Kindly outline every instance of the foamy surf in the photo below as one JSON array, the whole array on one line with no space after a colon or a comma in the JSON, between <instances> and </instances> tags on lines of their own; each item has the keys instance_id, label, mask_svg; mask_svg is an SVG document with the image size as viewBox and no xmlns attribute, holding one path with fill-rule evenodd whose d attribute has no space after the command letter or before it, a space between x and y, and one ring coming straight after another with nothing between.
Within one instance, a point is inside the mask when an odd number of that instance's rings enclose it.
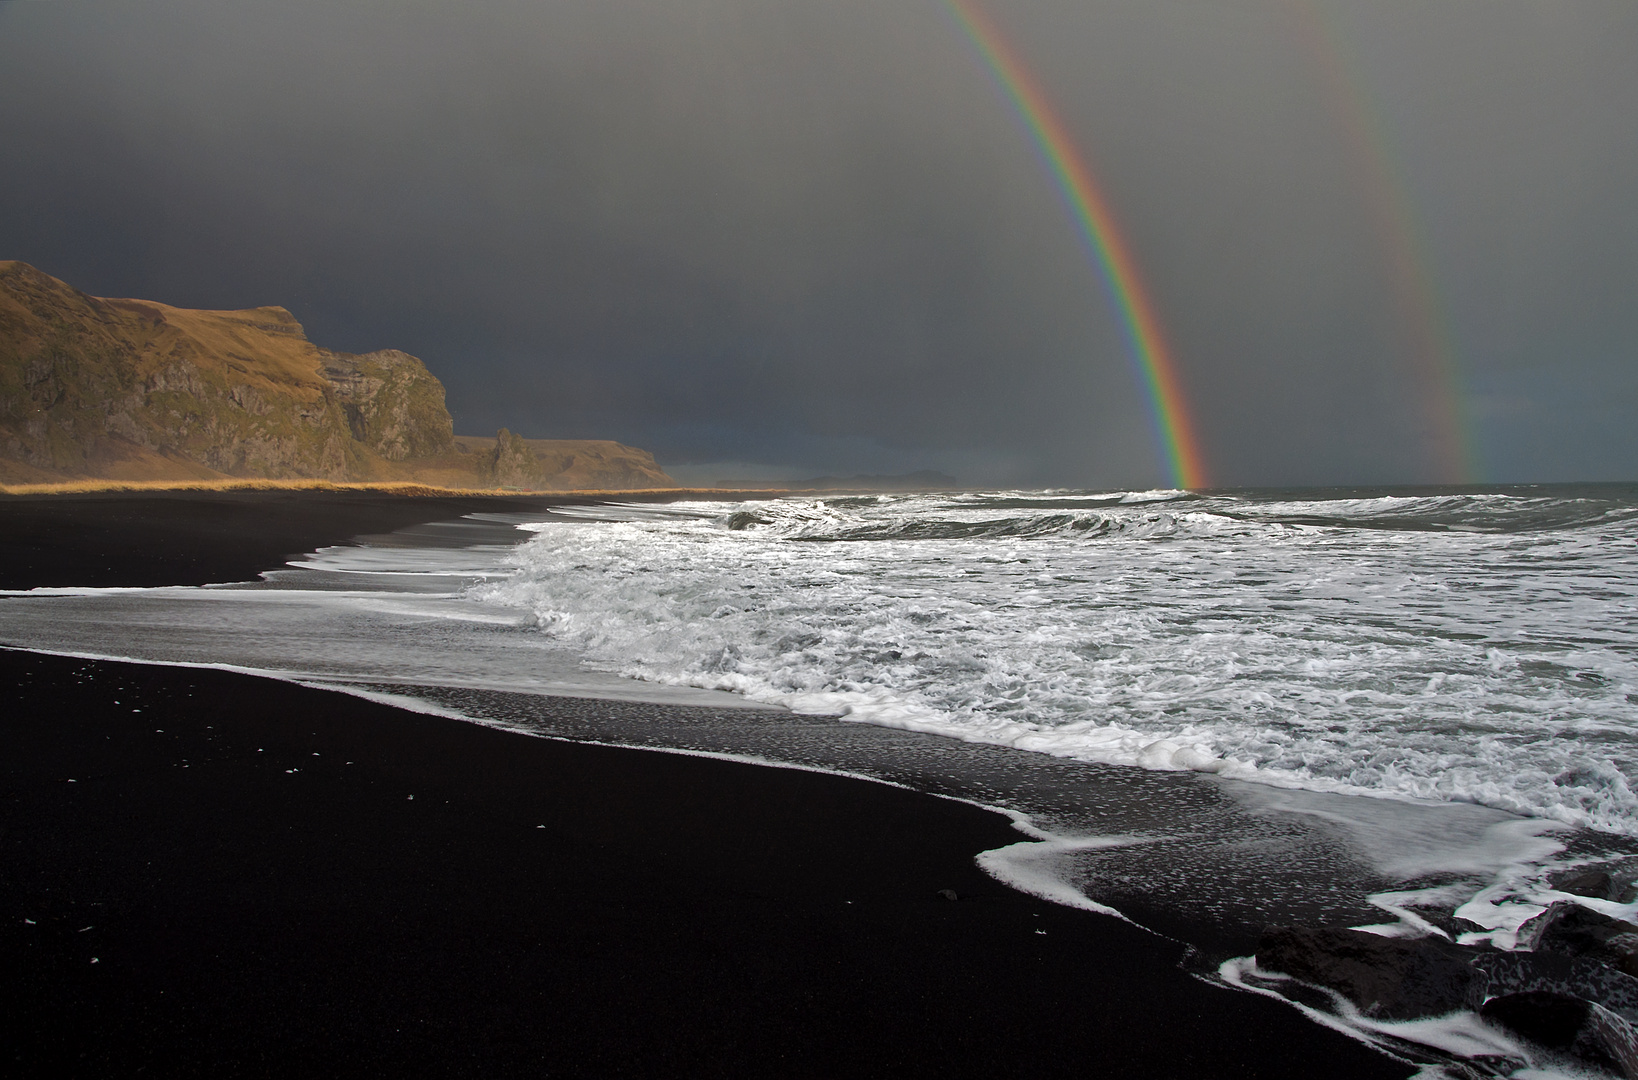
<instances>
[{"instance_id":1,"label":"foamy surf","mask_svg":"<svg viewBox=\"0 0 1638 1080\"><path fill-rule=\"evenodd\" d=\"M1526 923L1566 897L1551 882L1574 867L1633 863L1638 801L1631 788L1638 721L1638 500L1609 492L1223 495L1060 491L560 508L535 518L489 518L306 555L257 584L193 589L43 591L0 599L0 642L75 655L222 666L417 703L419 707L535 734L865 776L999 809L1025 824L1028 839L980 858L991 874L1024 891L1090 910L1112 911L1188 941L1246 942L1267 921L1360 926L1390 936L1438 935L1510 950ZM1606 901L1612 917L1638 913Z\"/></svg>"},{"instance_id":2,"label":"foamy surf","mask_svg":"<svg viewBox=\"0 0 1638 1080\"><path fill-rule=\"evenodd\" d=\"M1638 763L1627 735L1638 723L1638 635L1633 628L1638 560L1609 546L1638 536L1630 506L1500 495L1256 501L1201 498L1157 491L1074 513L1062 495L982 497L891 496L736 505L676 504L660 519L648 508L597 507L598 530L534 522L535 538L515 551L519 572L472 594L532 611L544 632L600 666L639 680L727 690L791 709L1103 763L1199 771L1312 790L1478 803L1610 832L1638 832L1638 800L1626 780Z\"/></svg>"}]
</instances>

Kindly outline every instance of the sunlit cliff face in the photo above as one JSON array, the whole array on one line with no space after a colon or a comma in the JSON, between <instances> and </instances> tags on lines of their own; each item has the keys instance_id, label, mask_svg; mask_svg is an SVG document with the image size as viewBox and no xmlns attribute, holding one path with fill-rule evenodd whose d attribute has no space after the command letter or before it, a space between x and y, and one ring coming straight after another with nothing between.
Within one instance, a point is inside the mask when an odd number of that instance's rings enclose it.
<instances>
[{"instance_id":1,"label":"sunlit cliff face","mask_svg":"<svg viewBox=\"0 0 1638 1080\"><path fill-rule=\"evenodd\" d=\"M0 257L23 259L96 295L139 296L197 308L288 307L317 339L360 353L389 342L426 359L444 381L458 430L615 439L653 449L667 467L734 462L791 475L942 469L972 482L1130 484L1167 482L1147 400L1106 287L1027 128L943 0L758 5L738 0L573 5L146 5L141 12L54 4L0 7ZM1638 138L1627 119L1638 105L1638 15L1629 5L1236 0L1214 5L995 1L981 5L1051 104L1107 198L1174 353L1211 478L1224 483L1450 480L1450 440L1467 446L1473 475L1502 479L1618 477L1638 468L1638 375L1630 360L1638 340Z\"/></svg>"}]
</instances>

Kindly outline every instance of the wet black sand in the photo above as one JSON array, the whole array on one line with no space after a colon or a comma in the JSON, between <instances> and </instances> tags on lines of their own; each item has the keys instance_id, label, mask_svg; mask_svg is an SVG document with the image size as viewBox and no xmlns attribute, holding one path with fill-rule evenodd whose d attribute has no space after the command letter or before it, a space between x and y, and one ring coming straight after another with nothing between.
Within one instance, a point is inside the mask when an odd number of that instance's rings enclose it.
<instances>
[{"instance_id":1,"label":"wet black sand","mask_svg":"<svg viewBox=\"0 0 1638 1080\"><path fill-rule=\"evenodd\" d=\"M1002 887L973 867L973 854L1020 839L1003 818L968 806L846 778L529 738L243 675L0 652L0 985L1 1047L8 1075L859 1076L1403 1077L1412 1071L1271 1001L1207 985L1179 968L1180 947L1115 920L1045 904ZM319 530L381 531L381 522L344 507L311 516ZM0 508L0 560L28 540ZM182 512L149 532L189 532ZM126 572L150 573L136 552Z\"/></svg>"},{"instance_id":2,"label":"wet black sand","mask_svg":"<svg viewBox=\"0 0 1638 1080\"><path fill-rule=\"evenodd\" d=\"M0 497L0 590L53 586L127 586L194 585L255 579L260 571L281 565L288 556L343 542L358 535L388 532L418 523L456 518L472 512L508 513L565 502L561 496L415 497L364 490L314 491L178 491L134 494L118 492Z\"/></svg>"}]
</instances>

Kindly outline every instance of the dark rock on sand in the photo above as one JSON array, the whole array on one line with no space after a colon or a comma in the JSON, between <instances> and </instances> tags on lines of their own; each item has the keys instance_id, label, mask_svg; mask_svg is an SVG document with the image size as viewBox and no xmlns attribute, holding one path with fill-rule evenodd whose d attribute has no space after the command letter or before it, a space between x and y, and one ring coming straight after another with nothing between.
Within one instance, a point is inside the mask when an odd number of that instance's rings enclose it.
<instances>
[{"instance_id":1,"label":"dark rock on sand","mask_svg":"<svg viewBox=\"0 0 1638 1080\"><path fill-rule=\"evenodd\" d=\"M1281 928L1265 932L1256 955L1259 967L1339 992L1367 1015L1382 1019L1411 1019L1476 1007L1488 997L1545 993L1591 1002L1638 1022L1638 980L1622 966L1638 955L1638 928L1573 905L1548 912L1552 917L1536 938L1534 951L1507 952L1459 946L1432 938L1394 939L1348 929Z\"/></svg>"},{"instance_id":2,"label":"dark rock on sand","mask_svg":"<svg viewBox=\"0 0 1638 1080\"><path fill-rule=\"evenodd\" d=\"M1552 884L1560 891L1572 894L1601 900L1616 901L1624 890L1623 885L1611 876L1607 871L1594 869L1574 872L1559 878Z\"/></svg>"},{"instance_id":3,"label":"dark rock on sand","mask_svg":"<svg viewBox=\"0 0 1638 1080\"><path fill-rule=\"evenodd\" d=\"M1578 904L1564 903L1555 905L1536 920L1541 924L1534 934L1534 950L1595 959L1614 967L1631 976L1638 976L1638 925L1606 916Z\"/></svg>"},{"instance_id":4,"label":"dark rock on sand","mask_svg":"<svg viewBox=\"0 0 1638 1080\"><path fill-rule=\"evenodd\" d=\"M1480 1012L1486 1019L1546 1048L1563 1052L1583 1062L1608 1069L1626 1078L1638 1078L1638 1035L1624 1018L1599 1005L1567 995L1538 990L1499 996L1486 1002Z\"/></svg>"},{"instance_id":5,"label":"dark rock on sand","mask_svg":"<svg viewBox=\"0 0 1638 1080\"><path fill-rule=\"evenodd\" d=\"M1264 933L1255 956L1259 967L1334 990L1347 998L1366 1015L1382 1020L1404 1020L1444 1014L1480 1005L1487 989L1484 975L1465 962L1458 948L1429 939L1393 939L1350 929L1276 928Z\"/></svg>"},{"instance_id":6,"label":"dark rock on sand","mask_svg":"<svg viewBox=\"0 0 1638 1080\"><path fill-rule=\"evenodd\" d=\"M1638 980L1594 958L1547 951L1523 952L1504 952L1489 950L1474 950L1470 964L1488 979L1488 994L1493 996L1536 991L1545 991L1595 1002L1632 1019L1638 1019Z\"/></svg>"},{"instance_id":7,"label":"dark rock on sand","mask_svg":"<svg viewBox=\"0 0 1638 1080\"><path fill-rule=\"evenodd\" d=\"M1256 955L1258 967L1342 995L1368 1016L1383 1020L1408 1020L1475 1008L1488 1020L1546 1048L1633 1080L1638 1076L1638 925L1608 917L1575 901L1556 904L1520 929L1518 951L1468 947L1433 938L1393 939L1349 929L1279 928L1264 933ZM1566 877L1555 883L1561 891L1603 899L1625 890L1626 885L1600 871Z\"/></svg>"}]
</instances>

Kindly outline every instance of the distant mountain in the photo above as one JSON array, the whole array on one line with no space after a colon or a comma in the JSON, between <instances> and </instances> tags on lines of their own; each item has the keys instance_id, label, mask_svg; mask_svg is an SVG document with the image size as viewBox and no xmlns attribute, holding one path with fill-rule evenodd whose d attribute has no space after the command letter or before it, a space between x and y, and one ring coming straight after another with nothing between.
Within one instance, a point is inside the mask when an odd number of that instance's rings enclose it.
<instances>
[{"instance_id":1,"label":"distant mountain","mask_svg":"<svg viewBox=\"0 0 1638 1080\"><path fill-rule=\"evenodd\" d=\"M716 487L746 490L768 489L884 492L959 489L962 485L953 477L935 470L924 470L912 473L891 475L857 475L846 478L827 476L798 480L750 483L730 480L718 480Z\"/></svg>"},{"instance_id":2,"label":"distant mountain","mask_svg":"<svg viewBox=\"0 0 1638 1080\"><path fill-rule=\"evenodd\" d=\"M22 262L0 260L0 483L30 483L80 479L183 480L230 478L312 478L342 481L410 480L456 487L510 487L547 490L677 486L644 451L605 441L522 440L503 430L497 439L456 438L442 385L416 356L390 349L354 356L311 344L295 316L280 306L231 311L190 310L149 301L94 298Z\"/></svg>"}]
</instances>

